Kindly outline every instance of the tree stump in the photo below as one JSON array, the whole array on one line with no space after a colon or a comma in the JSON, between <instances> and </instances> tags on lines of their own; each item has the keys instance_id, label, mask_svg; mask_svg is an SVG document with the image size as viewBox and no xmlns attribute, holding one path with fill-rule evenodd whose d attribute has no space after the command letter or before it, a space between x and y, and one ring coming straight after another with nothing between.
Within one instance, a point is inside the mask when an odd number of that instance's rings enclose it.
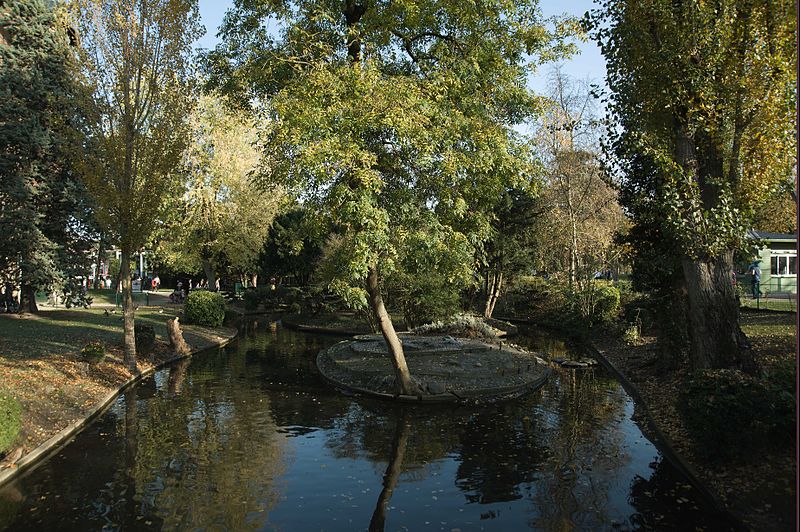
<instances>
[{"instance_id":1,"label":"tree stump","mask_svg":"<svg viewBox=\"0 0 800 532\"><path fill-rule=\"evenodd\" d=\"M190 354L191 350L184 338L179 323L178 317L175 317L166 321L170 346L175 354L181 356Z\"/></svg>"}]
</instances>

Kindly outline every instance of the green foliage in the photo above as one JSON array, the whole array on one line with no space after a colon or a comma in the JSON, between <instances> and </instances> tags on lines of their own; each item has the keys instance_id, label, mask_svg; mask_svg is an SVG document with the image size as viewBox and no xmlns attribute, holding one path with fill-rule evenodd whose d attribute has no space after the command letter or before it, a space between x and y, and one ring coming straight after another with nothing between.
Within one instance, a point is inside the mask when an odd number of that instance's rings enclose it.
<instances>
[{"instance_id":1,"label":"green foliage","mask_svg":"<svg viewBox=\"0 0 800 532\"><path fill-rule=\"evenodd\" d=\"M185 271L194 271L208 267L216 273L220 268L239 275L250 275L257 272L259 254L267 237L272 221L284 202L284 194L278 189L257 191L250 181L249 175L258 164L259 155L255 145L256 133L251 120L242 113L226 109L219 98L213 95L201 96L198 107L191 118L191 142L188 153L189 167L183 181L186 193L173 204L168 221L161 229L160 250L165 261L170 267Z\"/></svg>"},{"instance_id":2,"label":"green foliage","mask_svg":"<svg viewBox=\"0 0 800 532\"><path fill-rule=\"evenodd\" d=\"M65 307L68 308L76 307L89 308L93 302L93 298L83 291L82 285L75 279L71 278L67 282L62 289L62 297Z\"/></svg>"},{"instance_id":3,"label":"green foliage","mask_svg":"<svg viewBox=\"0 0 800 532\"><path fill-rule=\"evenodd\" d=\"M318 222L319 221L312 210L306 207L297 207L276 217L273 223L259 260L261 273L266 277L289 278L297 285L307 286L322 254L325 232Z\"/></svg>"},{"instance_id":4,"label":"green foliage","mask_svg":"<svg viewBox=\"0 0 800 532\"><path fill-rule=\"evenodd\" d=\"M148 324L138 323L135 326L135 333L137 354L145 354L150 353L155 345L156 337L154 327Z\"/></svg>"},{"instance_id":5,"label":"green foliage","mask_svg":"<svg viewBox=\"0 0 800 532\"><path fill-rule=\"evenodd\" d=\"M222 325L225 317L225 302L224 298L221 294L204 290L194 290L189 293L184 306L184 312L187 322L189 323L211 327L218 327Z\"/></svg>"},{"instance_id":6,"label":"green foliage","mask_svg":"<svg viewBox=\"0 0 800 532\"><path fill-rule=\"evenodd\" d=\"M243 297L245 310L250 311L256 311L259 307L262 302L262 295L259 290L253 288L249 288L244 291Z\"/></svg>"},{"instance_id":7,"label":"green foliage","mask_svg":"<svg viewBox=\"0 0 800 532\"><path fill-rule=\"evenodd\" d=\"M489 234L492 208L507 189L528 183L537 170L528 148L512 127L537 114L539 101L526 87L526 73L540 62L563 56L573 49L563 41L577 26L568 20L550 32L532 1L510 2L492 0L479 5L440 1L377 3L362 11L353 4L303 0L286 9L280 4L240 4L228 13L221 32L223 43L205 58L211 84L243 106L269 100L260 138L264 156L259 182L280 185L304 199L304 204L331 224L341 246L326 284L354 308L367 306L364 288L370 270L386 281L414 249L406 247L410 235L426 217L435 219L436 225L425 220L427 247L443 247L453 238L474 247ZM274 20L285 29L276 40L251 27ZM405 269L415 275L423 270ZM471 255L464 266L472 267Z\"/></svg>"},{"instance_id":8,"label":"green foliage","mask_svg":"<svg viewBox=\"0 0 800 532\"><path fill-rule=\"evenodd\" d=\"M687 379L678 400L678 409L700 451L709 458L746 458L756 451L770 444L783 444L793 439L795 418L794 405L794 392L795 384L794 369L787 366L784 371L778 371L763 381L737 370L699 370Z\"/></svg>"},{"instance_id":9,"label":"green foliage","mask_svg":"<svg viewBox=\"0 0 800 532\"><path fill-rule=\"evenodd\" d=\"M0 393L0 456L8 451L14 443L21 428L21 407L18 400Z\"/></svg>"},{"instance_id":10,"label":"green foliage","mask_svg":"<svg viewBox=\"0 0 800 532\"><path fill-rule=\"evenodd\" d=\"M85 361L93 365L99 364L101 362L105 359L105 348L102 342L98 341L94 341L85 345L81 350L81 358Z\"/></svg>"},{"instance_id":11,"label":"green foliage","mask_svg":"<svg viewBox=\"0 0 800 532\"><path fill-rule=\"evenodd\" d=\"M0 279L11 281L28 293L53 287L63 278L88 265L87 249L93 229L86 194L74 172L81 143L81 116L77 106L81 88L75 83L74 62L71 54L69 30L63 19L63 7L39 0L20 0L5 4L0 11L0 29L3 39L0 45L0 163L0 232L3 242L0 257Z\"/></svg>"},{"instance_id":12,"label":"green foliage","mask_svg":"<svg viewBox=\"0 0 800 532\"><path fill-rule=\"evenodd\" d=\"M545 279L539 276L525 276L518 279L513 283L509 285L506 296L498 305L498 312L509 316L532 318L532 317L547 318L551 316L555 319L568 319L570 307L566 288L556 281Z\"/></svg>"}]
</instances>

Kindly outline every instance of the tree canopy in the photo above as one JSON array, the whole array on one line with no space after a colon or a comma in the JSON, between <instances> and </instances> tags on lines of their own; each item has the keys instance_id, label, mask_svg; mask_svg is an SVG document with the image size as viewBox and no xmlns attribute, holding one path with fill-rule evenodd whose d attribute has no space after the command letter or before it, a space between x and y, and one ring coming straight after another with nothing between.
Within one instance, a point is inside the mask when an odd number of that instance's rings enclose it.
<instances>
[{"instance_id":1,"label":"tree canopy","mask_svg":"<svg viewBox=\"0 0 800 532\"><path fill-rule=\"evenodd\" d=\"M636 234L663 237L680 256L680 265L688 296L689 329L692 345L692 365L699 368L736 366L755 371L748 342L738 325L738 310L730 280L733 251L746 245L745 237L752 224L755 210L770 193L791 179L795 151L796 59L794 3L784 1L763 0L714 2L651 0L637 2L606 0L588 19L607 61L610 121L613 125L608 146L613 157L612 172L625 207L636 219L645 220L649 228Z\"/></svg>"},{"instance_id":2,"label":"tree canopy","mask_svg":"<svg viewBox=\"0 0 800 532\"><path fill-rule=\"evenodd\" d=\"M38 0L24 0L4 7L0 14L0 149L0 229L3 243L0 253L0 280L21 287L22 310L36 310L34 291L52 287L82 259L91 233L91 206L85 200L83 188L74 171L75 153L79 149L82 124L77 102L79 89L73 80L74 63L70 44L76 38L65 21L63 10L55 10Z\"/></svg>"},{"instance_id":3,"label":"tree canopy","mask_svg":"<svg viewBox=\"0 0 800 532\"><path fill-rule=\"evenodd\" d=\"M121 278L125 324L125 361L132 370L136 370L133 304L131 292L130 257L147 243L169 197L177 193L180 180L174 178L182 167L189 136L189 119L194 100L192 91L191 46L199 31L196 0L74 0L71 5L80 40L81 77L88 93L86 106L88 132L82 177L98 206L96 216L109 240L121 248Z\"/></svg>"},{"instance_id":4,"label":"tree canopy","mask_svg":"<svg viewBox=\"0 0 800 532\"><path fill-rule=\"evenodd\" d=\"M239 1L227 15L220 34L224 43L206 57L211 84L236 98L239 103L259 110L267 181L278 182L326 215L345 241L349 259L343 264L338 285L361 292L362 301L370 300L394 358L399 389L408 389L411 382L396 369L405 363L380 295L380 277L391 273L411 231L420 226L420 220L431 221L433 229L422 234L447 246L473 246L489 234L490 210L507 188L527 179L532 170L529 151L511 127L537 112L540 101L526 88L526 75L538 64L561 56L571 48L562 39L575 28L565 21L548 30L534 1L518 2L495 0L478 5L446 0L394 2L308 0L299 2L267 1ZM276 35L270 32L270 25L280 28Z\"/></svg>"}]
</instances>

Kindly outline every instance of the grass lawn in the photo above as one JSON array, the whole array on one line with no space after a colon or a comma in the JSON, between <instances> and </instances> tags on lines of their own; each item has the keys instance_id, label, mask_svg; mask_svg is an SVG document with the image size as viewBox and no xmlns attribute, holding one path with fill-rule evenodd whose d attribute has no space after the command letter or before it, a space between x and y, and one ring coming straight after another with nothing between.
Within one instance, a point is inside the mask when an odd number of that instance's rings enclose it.
<instances>
[{"instance_id":1,"label":"grass lawn","mask_svg":"<svg viewBox=\"0 0 800 532\"><path fill-rule=\"evenodd\" d=\"M90 289L87 294L93 298L93 305L117 305L117 294L115 290L111 289ZM168 298L170 290L163 289L155 294L144 292L134 292L133 297L135 304L140 305L155 304L159 304L164 298ZM43 309L51 308L48 302L47 294L42 293L37 293L37 304ZM56 308L64 308L64 304L59 304Z\"/></svg>"},{"instance_id":2,"label":"grass lawn","mask_svg":"<svg viewBox=\"0 0 800 532\"><path fill-rule=\"evenodd\" d=\"M45 306L38 315L0 314L0 393L15 398L22 407L22 428L15 444L29 451L74 421L80 418L105 395L115 390L131 376L122 363L123 320L120 312L106 314L103 309L52 309ZM136 313L136 322L153 325L157 339L153 354L138 357L139 370L143 371L154 364L172 357L167 341L166 320L180 313L181 309L171 305L164 308L154 307L140 308ZM235 328L209 329L196 326L184 326L184 337L194 351L217 345L235 334ZM100 340L106 346L107 359L94 367L81 360L80 351L88 342Z\"/></svg>"},{"instance_id":3,"label":"grass lawn","mask_svg":"<svg viewBox=\"0 0 800 532\"><path fill-rule=\"evenodd\" d=\"M797 300L794 298L772 298L768 299L762 298L759 300L745 297L740 300L741 307L747 309L760 309L797 312Z\"/></svg>"}]
</instances>

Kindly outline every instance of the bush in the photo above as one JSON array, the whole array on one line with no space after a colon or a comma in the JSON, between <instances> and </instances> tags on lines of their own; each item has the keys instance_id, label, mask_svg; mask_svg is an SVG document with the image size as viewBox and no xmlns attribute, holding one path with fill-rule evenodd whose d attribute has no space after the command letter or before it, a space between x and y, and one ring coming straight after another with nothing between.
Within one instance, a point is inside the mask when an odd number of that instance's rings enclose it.
<instances>
[{"instance_id":1,"label":"bush","mask_svg":"<svg viewBox=\"0 0 800 532\"><path fill-rule=\"evenodd\" d=\"M262 301L262 295L259 289L248 288L244 292L243 296L245 311L257 311Z\"/></svg>"},{"instance_id":2,"label":"bush","mask_svg":"<svg viewBox=\"0 0 800 532\"><path fill-rule=\"evenodd\" d=\"M700 453L710 458L733 458L751 456L753 452L771 443L784 443L794 437L794 380L787 384L788 379L776 375L763 381L737 370L703 370L696 372L687 380L678 400L678 409Z\"/></svg>"},{"instance_id":3,"label":"bush","mask_svg":"<svg viewBox=\"0 0 800 532\"><path fill-rule=\"evenodd\" d=\"M150 325L137 323L135 326L136 348L137 353L142 354L148 353L154 348L156 337L154 328Z\"/></svg>"},{"instance_id":4,"label":"bush","mask_svg":"<svg viewBox=\"0 0 800 532\"><path fill-rule=\"evenodd\" d=\"M16 399L0 394L0 455L8 452L16 439L21 427L21 408L19 403Z\"/></svg>"},{"instance_id":5,"label":"bush","mask_svg":"<svg viewBox=\"0 0 800 532\"><path fill-rule=\"evenodd\" d=\"M105 349L103 344L97 340L84 346L81 351L81 356L83 360L93 365L98 364L104 360L105 356Z\"/></svg>"},{"instance_id":6,"label":"bush","mask_svg":"<svg viewBox=\"0 0 800 532\"><path fill-rule=\"evenodd\" d=\"M604 281L590 281L578 285L571 295L572 306L577 314L591 326L597 323L608 324L616 318L620 309L620 291L615 287L609 284L599 285Z\"/></svg>"},{"instance_id":7,"label":"bush","mask_svg":"<svg viewBox=\"0 0 800 532\"><path fill-rule=\"evenodd\" d=\"M609 285L600 288L598 291L594 312L593 320L602 323L609 323L615 319L619 313L621 294L618 288Z\"/></svg>"},{"instance_id":8,"label":"bush","mask_svg":"<svg viewBox=\"0 0 800 532\"><path fill-rule=\"evenodd\" d=\"M218 327L222 325L225 315L225 303L224 298L221 294L204 290L194 290L188 295L184 308L184 313L187 323L213 327Z\"/></svg>"}]
</instances>

